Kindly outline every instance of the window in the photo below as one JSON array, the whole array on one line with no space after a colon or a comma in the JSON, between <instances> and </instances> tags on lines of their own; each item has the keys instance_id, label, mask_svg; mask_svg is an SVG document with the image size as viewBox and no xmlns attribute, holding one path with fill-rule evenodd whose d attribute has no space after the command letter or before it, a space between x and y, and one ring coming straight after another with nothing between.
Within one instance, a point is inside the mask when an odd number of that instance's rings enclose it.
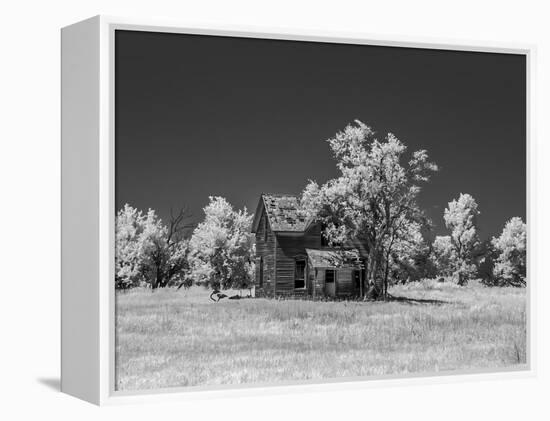
<instances>
[{"instance_id":1,"label":"window","mask_svg":"<svg viewBox=\"0 0 550 421\"><path fill-rule=\"evenodd\" d=\"M263 288L264 274L264 266L263 257L260 257L259 270L259 288Z\"/></svg>"},{"instance_id":2,"label":"window","mask_svg":"<svg viewBox=\"0 0 550 421\"><path fill-rule=\"evenodd\" d=\"M325 275L325 283L334 283L335 279L335 272L336 271L327 269Z\"/></svg>"},{"instance_id":3,"label":"window","mask_svg":"<svg viewBox=\"0 0 550 421\"><path fill-rule=\"evenodd\" d=\"M297 289L301 289L305 288L305 274L306 262L304 259L300 259L295 261L295 288Z\"/></svg>"},{"instance_id":4,"label":"window","mask_svg":"<svg viewBox=\"0 0 550 421\"><path fill-rule=\"evenodd\" d=\"M264 242L267 242L268 238L268 220L266 215L264 215Z\"/></svg>"}]
</instances>

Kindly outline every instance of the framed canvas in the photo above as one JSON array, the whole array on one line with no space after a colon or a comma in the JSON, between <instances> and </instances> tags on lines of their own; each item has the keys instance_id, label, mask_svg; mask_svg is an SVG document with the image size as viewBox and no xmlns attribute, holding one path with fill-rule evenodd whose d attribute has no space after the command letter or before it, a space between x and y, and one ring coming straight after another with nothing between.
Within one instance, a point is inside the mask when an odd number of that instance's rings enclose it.
<instances>
[{"instance_id":1,"label":"framed canvas","mask_svg":"<svg viewBox=\"0 0 550 421\"><path fill-rule=\"evenodd\" d=\"M534 279L529 277L531 249L530 165L531 89L533 47L409 39L388 39L362 34L334 34L237 27L195 27L175 23L99 16L62 28L62 391L97 404L320 390L531 375L535 372L532 328Z\"/></svg>"}]
</instances>

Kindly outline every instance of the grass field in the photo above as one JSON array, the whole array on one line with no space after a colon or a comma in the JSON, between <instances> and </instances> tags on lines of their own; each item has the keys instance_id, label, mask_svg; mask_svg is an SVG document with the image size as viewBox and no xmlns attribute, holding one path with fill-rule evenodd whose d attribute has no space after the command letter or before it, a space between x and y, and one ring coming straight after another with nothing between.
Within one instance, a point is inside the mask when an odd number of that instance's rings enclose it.
<instances>
[{"instance_id":1,"label":"grass field","mask_svg":"<svg viewBox=\"0 0 550 421\"><path fill-rule=\"evenodd\" d=\"M155 291L141 289L117 293L116 390L134 390L168 387L272 382L390 374L427 373L463 369L488 369L517 366L526 362L526 290L518 288L487 288L475 283L461 288L453 284L426 281L409 285L392 287L389 291L396 299L386 302L361 302L349 301L331 302L259 299L225 300L215 303L209 300L207 291L196 287L186 290L167 289Z\"/></svg>"}]
</instances>

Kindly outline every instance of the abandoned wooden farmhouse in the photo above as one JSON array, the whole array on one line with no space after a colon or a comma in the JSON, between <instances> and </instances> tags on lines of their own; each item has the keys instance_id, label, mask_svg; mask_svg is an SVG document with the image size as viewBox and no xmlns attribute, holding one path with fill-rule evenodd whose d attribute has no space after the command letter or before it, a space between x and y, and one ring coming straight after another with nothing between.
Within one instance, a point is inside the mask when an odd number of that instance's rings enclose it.
<instances>
[{"instance_id":1,"label":"abandoned wooden farmhouse","mask_svg":"<svg viewBox=\"0 0 550 421\"><path fill-rule=\"evenodd\" d=\"M255 235L256 247L256 275L255 284L256 296L307 296L318 297L327 296L334 297L359 295L361 290L364 277L362 259L365 254L361 247L351 246L332 249L324 238L321 225L308 219L300 208L298 199L295 195L281 194L262 194L253 219L252 231Z\"/></svg>"}]
</instances>

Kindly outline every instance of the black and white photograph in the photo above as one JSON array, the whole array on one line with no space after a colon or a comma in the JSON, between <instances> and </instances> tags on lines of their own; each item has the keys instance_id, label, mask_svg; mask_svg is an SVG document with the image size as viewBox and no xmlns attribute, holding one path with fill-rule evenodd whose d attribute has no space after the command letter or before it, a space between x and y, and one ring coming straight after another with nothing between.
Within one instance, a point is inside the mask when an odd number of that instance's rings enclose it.
<instances>
[{"instance_id":1,"label":"black and white photograph","mask_svg":"<svg viewBox=\"0 0 550 421\"><path fill-rule=\"evenodd\" d=\"M115 390L129 392L177 388L256 386L524 370L528 367L527 184L527 67L525 54L406 47L127 30L114 31L115 273Z\"/></svg>"},{"instance_id":2,"label":"black and white photograph","mask_svg":"<svg viewBox=\"0 0 550 421\"><path fill-rule=\"evenodd\" d=\"M349 421L358 419L390 421L550 421L550 317L548 269L550 150L550 7L544 2L401 0L279 0L275 1L235 0L81 0L28 0L3 4L1 87L2 96L2 267L0 420L205 421Z\"/></svg>"}]
</instances>

